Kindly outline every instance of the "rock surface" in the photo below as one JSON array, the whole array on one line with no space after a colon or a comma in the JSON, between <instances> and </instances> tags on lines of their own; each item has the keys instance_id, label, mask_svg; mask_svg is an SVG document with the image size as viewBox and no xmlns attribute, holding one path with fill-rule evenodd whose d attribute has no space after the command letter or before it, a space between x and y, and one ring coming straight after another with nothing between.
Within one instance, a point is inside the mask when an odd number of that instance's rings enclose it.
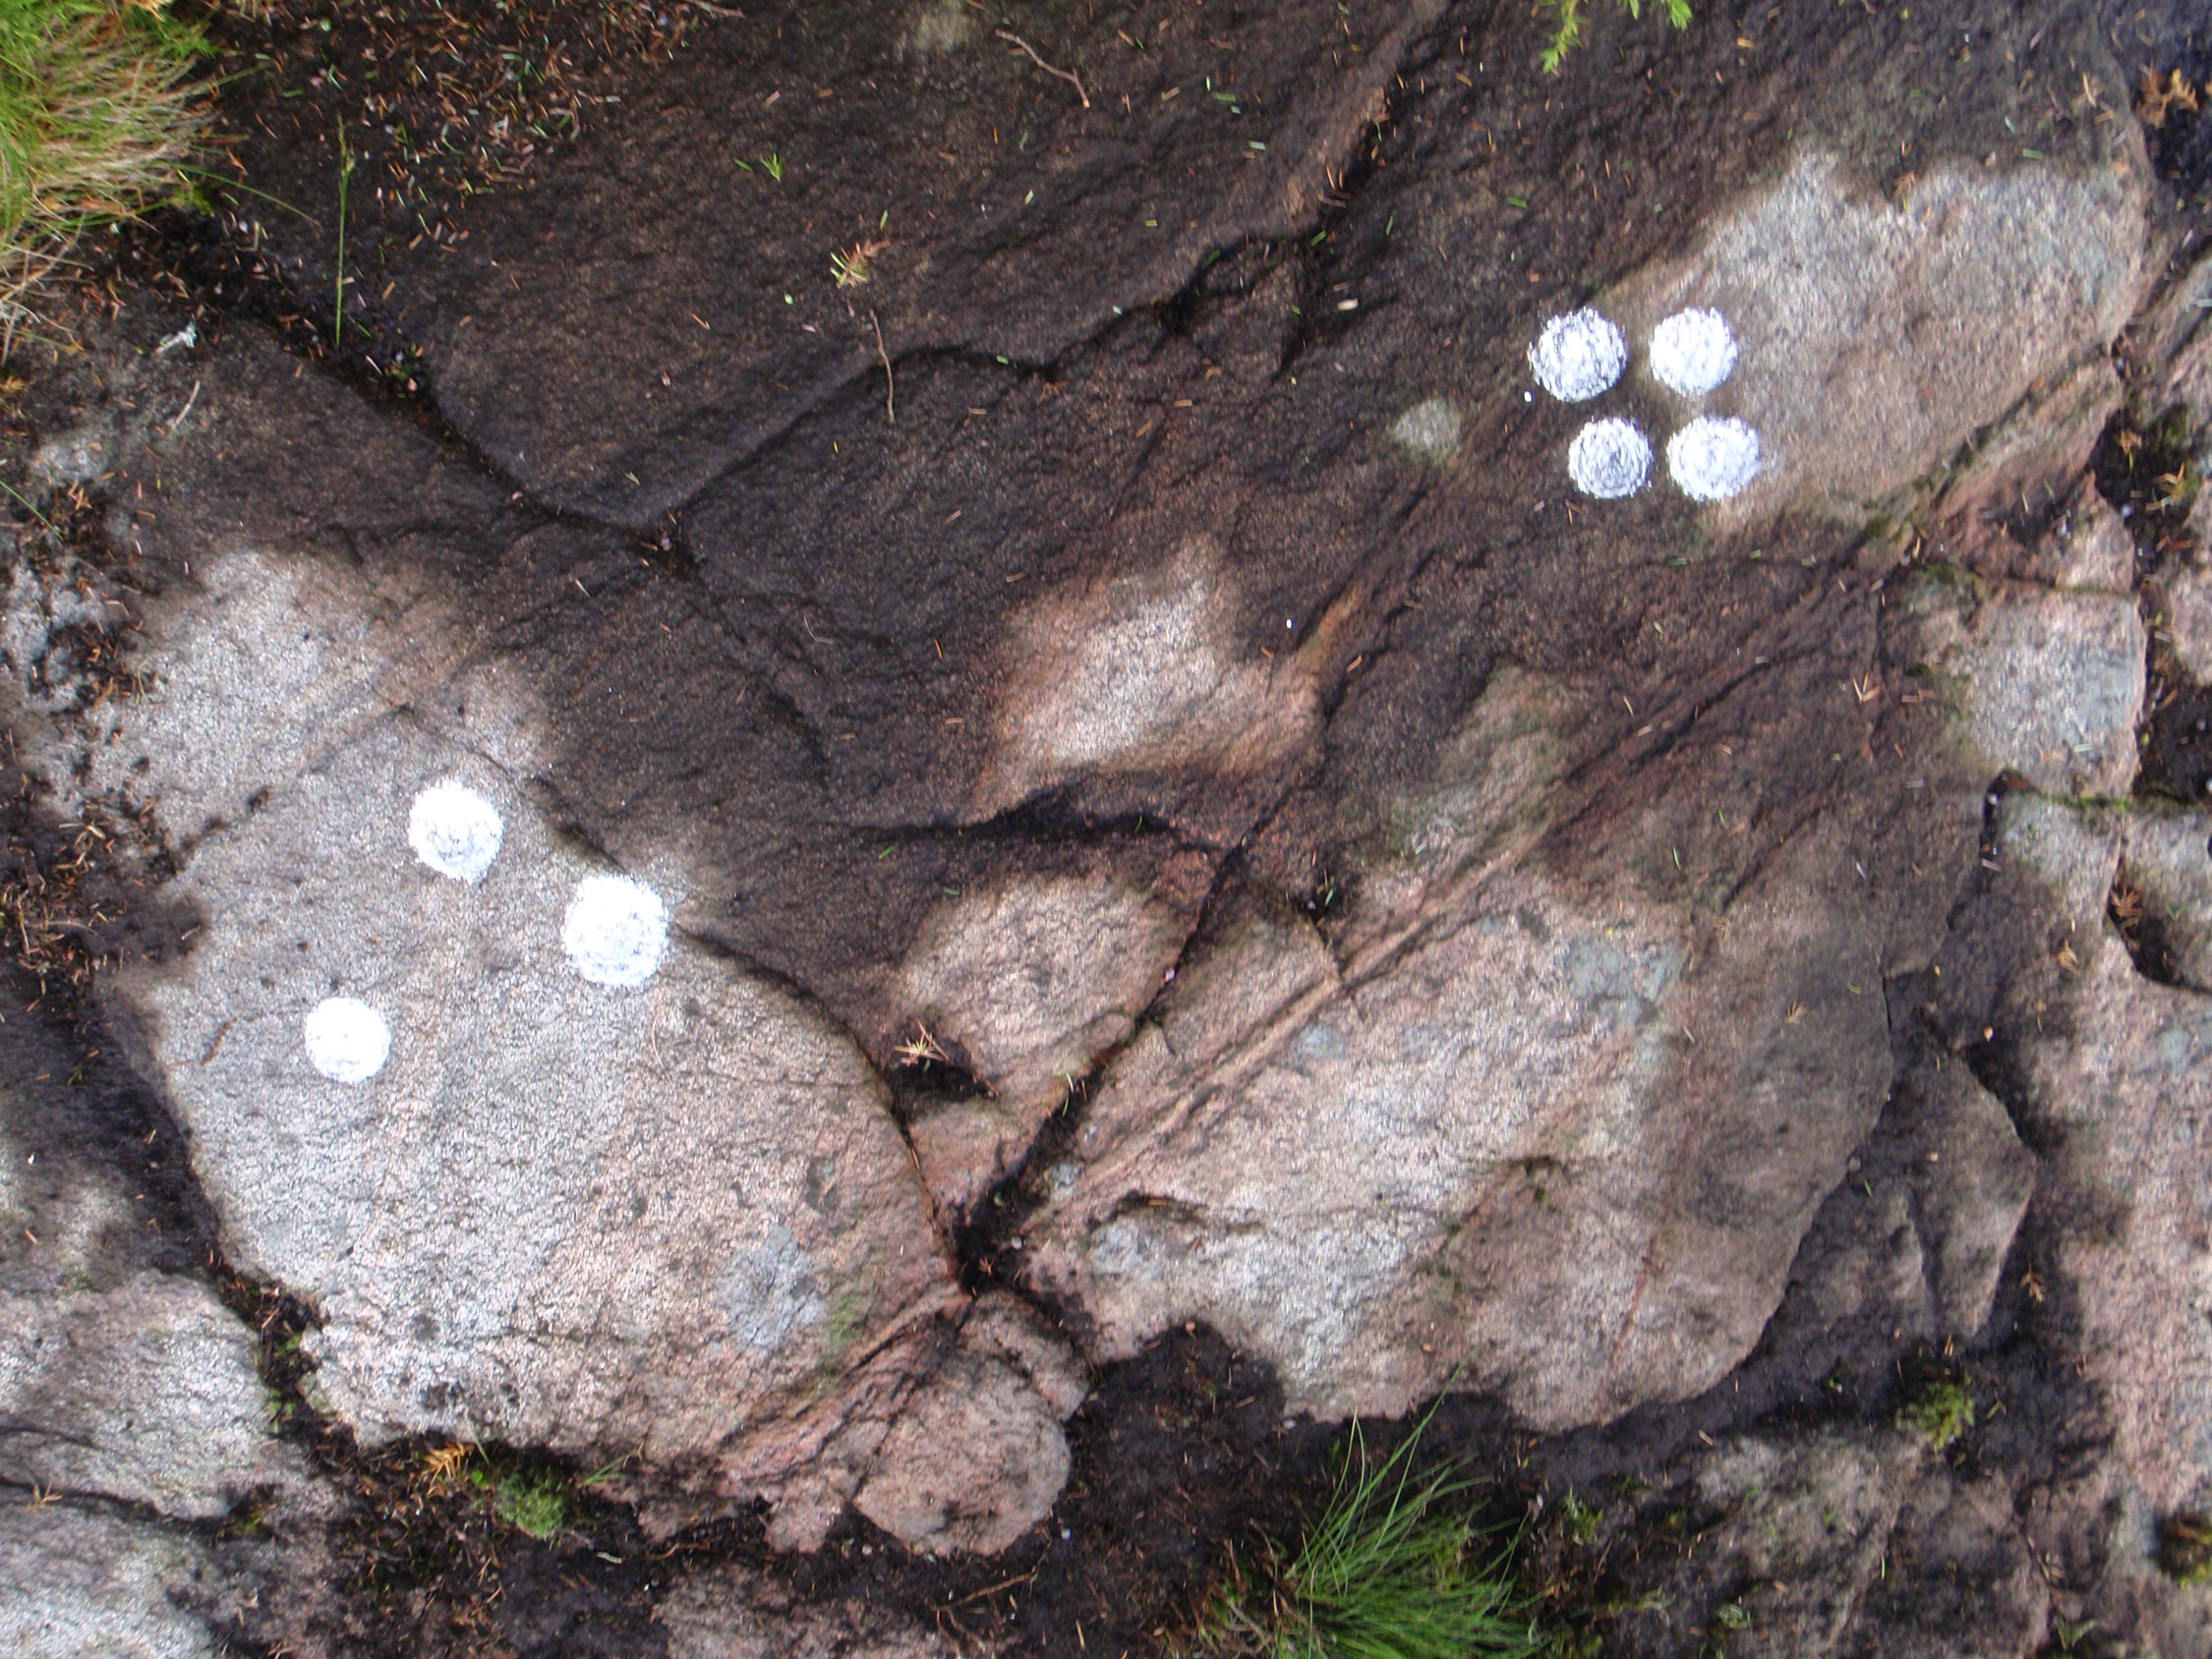
<instances>
[{"instance_id":1,"label":"rock surface","mask_svg":"<svg viewBox=\"0 0 2212 1659\"><path fill-rule=\"evenodd\" d=\"M2212 683L2212 573L2202 569L2185 569L2168 578L2165 587L2166 605L2161 629L2184 670L2199 683Z\"/></svg>"},{"instance_id":2,"label":"rock surface","mask_svg":"<svg viewBox=\"0 0 2212 1659\"><path fill-rule=\"evenodd\" d=\"M822 1384L957 1300L914 1171L879 1081L847 1038L791 998L680 938L644 987L595 986L564 960L558 923L571 891L604 862L559 839L509 772L489 760L526 718L495 694L460 692L483 727L440 730L366 690L375 659L336 652L313 675L312 719L276 732L239 715L259 696L199 658L147 658L160 689L116 723L99 762L145 777L186 776L177 810L202 829L175 887L210 919L180 970L135 970L117 982L151 1065L167 1075L233 1258L255 1275L312 1290L325 1317L314 1344L318 1395L368 1439L426 1432L535 1443L578 1454L633 1444L657 1460L719 1458L730 1492L756 1490L792 1419L844 1408ZM406 847L407 806L421 789L449 777L477 786L507 818L497 864L475 886L436 873ZM393 1030L390 1061L365 1082L316 1077L300 1039L303 1012L338 993L369 1001ZM297 626L317 612L282 570L242 553L210 572L224 638L247 625L230 605L276 606ZM683 915L680 873L649 871ZM221 815L252 798L235 827Z\"/></svg>"},{"instance_id":3,"label":"rock surface","mask_svg":"<svg viewBox=\"0 0 2212 1659\"><path fill-rule=\"evenodd\" d=\"M787 1591L747 1572L725 1572L694 1574L680 1583L657 1611L658 1622L666 1627L669 1659L949 1659L959 1650L934 1632L905 1627L857 1603L827 1607L795 1603Z\"/></svg>"},{"instance_id":4,"label":"rock surface","mask_svg":"<svg viewBox=\"0 0 2212 1659\"><path fill-rule=\"evenodd\" d=\"M2145 297L2141 223L2150 168L2138 157L2123 158L2110 173L2086 179L2033 165L1993 178L1983 168L1943 168L1905 181L1893 201L1874 196L1834 157L1805 151L1774 186L1707 225L1693 253L1628 279L1607 301L1633 332L1644 333L1668 314L1690 307L1718 308L1751 345L1712 407L1749 422L1762 435L1763 481L1729 511L1743 521L1791 499L1858 515L1947 456L1961 435L1996 420L2037 383L2065 372L2116 334Z\"/></svg>"},{"instance_id":5,"label":"rock surface","mask_svg":"<svg viewBox=\"0 0 2212 1659\"><path fill-rule=\"evenodd\" d=\"M2156 932L2156 946L2168 977L2196 992L2212 993L2212 813L2150 809L2130 814L2123 832L2120 868L2121 879L2130 885Z\"/></svg>"},{"instance_id":6,"label":"rock surface","mask_svg":"<svg viewBox=\"0 0 2212 1659\"><path fill-rule=\"evenodd\" d=\"M918 1030L953 1046L993 1092L990 1103L955 1103L916 1122L911 1131L925 1181L940 1201L966 1211L1018 1164L1046 1116L1100 1058L1125 1040L1179 953L1192 920L1142 892L1066 879L1009 884L989 893L966 897L935 914L900 972L899 997L914 1012Z\"/></svg>"},{"instance_id":7,"label":"rock surface","mask_svg":"<svg viewBox=\"0 0 2212 1659\"><path fill-rule=\"evenodd\" d=\"M1924 1450L1909 1435L1894 1432L1866 1435L1827 1433L1777 1439L1748 1438L1696 1462L1691 1489L1699 1502L1727 1515L1712 1544L1745 1591L1707 1613L1709 1625L1740 1631L1733 1644L1750 1653L1827 1655L1846 1651L1853 1615L1884 1569L1884 1555L1923 1461Z\"/></svg>"},{"instance_id":8,"label":"rock surface","mask_svg":"<svg viewBox=\"0 0 2212 1659\"><path fill-rule=\"evenodd\" d=\"M42 1650L529 1651L604 1624L611 1651L844 1656L1140 1647L1220 1565L1150 1514L1078 1535L1070 1512L1111 1505L1126 1449L1258 1411L1265 1433L1170 1470L1210 1491L1320 1478L1320 1423L1419 1408L1521 1499L1610 1493L1579 1559L1622 1653L2039 1654L2086 1618L2115 1642L2205 1654L2209 1593L2168 1570L2212 1501L2206 1116L2212 1066L2212 833L2168 758L2200 692L2189 522L2113 457L2201 451L2212 410L2184 133L2128 118L2137 68L2083 7L1801 10L1672 33L1605 7L1571 74L1535 78L1530 19L1428 0L1053 19L838 4L615 12L664 55L606 74L499 188L401 198L410 19L361 14L265 33L267 81L231 90L256 190L332 200L332 131L364 146L353 265L241 197L192 236L120 243L112 289L0 435L37 501L7 548L0 924L16 997L0 1025L0 1477L61 1497L0 1516ZM1756 429L1762 465L1742 491L1577 493L1566 459L1588 420L1665 443L1699 415ZM1628 368L1568 407L1531 377L1529 342L1586 304L1618 323ZM1706 391L1650 353L1663 317L1717 310L1738 355ZM1249 1371L1199 1412L1131 1383L1216 1340ZM1947 1381L1982 1412L1952 1446L1927 1446L1908 1404ZM428 790L478 815L443 842L414 821ZM2188 20L2142 13L2142 49L2179 63Z\"/></svg>"},{"instance_id":9,"label":"rock surface","mask_svg":"<svg viewBox=\"0 0 2212 1659\"><path fill-rule=\"evenodd\" d=\"M98 1495L147 1505L170 1515L203 1517L224 1515L249 1489L266 1482L280 1469L252 1336L203 1286L148 1274L110 1291L48 1296L0 1296L0 1414L12 1427L0 1450L0 1474L13 1482L75 1495Z\"/></svg>"},{"instance_id":10,"label":"rock surface","mask_svg":"<svg viewBox=\"0 0 2212 1659\"><path fill-rule=\"evenodd\" d=\"M1877 972L1869 945L1844 934L1833 958L1757 898L1741 906L1731 949L1693 966L1690 919L1619 893L1592 902L1543 882L1498 878L1479 887L1395 962L1342 972L1303 920L1241 929L1180 978L1172 1015L1109 1075L1078 1141L1084 1171L1043 1218L1038 1277L1097 1319L1110 1351L1124 1353L1164 1325L1198 1316L1279 1362L1295 1402L1334 1412L1384 1401L1397 1409L1438 1385L1460 1356L1535 1423L1559 1427L1706 1387L1758 1334L1741 1310L1772 1302L1806 1214L1880 1102L1880 1003L1868 997L1863 1016L1824 977ZM1772 1254L1668 1209L1659 1195L1725 1144L1737 1152L1716 1210L1775 1214ZM1688 1090L1701 1102L1696 1131L1657 1128L1648 1103ZM1757 1082L1779 1071L1796 1083L1786 1104ZM1778 979L1769 969L1778 956L1801 964ZM1830 1010L1807 1028L1805 1006Z\"/></svg>"},{"instance_id":11,"label":"rock surface","mask_svg":"<svg viewBox=\"0 0 2212 1659\"><path fill-rule=\"evenodd\" d=\"M1915 659L1906 670L1949 704L1956 722L1956 741L1990 772L2012 771L2047 795L2125 795L2136 771L2135 729L2143 699L2145 635L2135 603L2122 597L2010 588L1980 591L1923 577L1903 600L1922 626Z\"/></svg>"},{"instance_id":12,"label":"rock surface","mask_svg":"<svg viewBox=\"0 0 2212 1659\"><path fill-rule=\"evenodd\" d=\"M190 1604L201 1596L209 1567L203 1552L184 1540L102 1513L12 1505L0 1510L0 1577L11 1589L0 1601L0 1638L14 1652L48 1659L213 1659L226 1647Z\"/></svg>"},{"instance_id":13,"label":"rock surface","mask_svg":"<svg viewBox=\"0 0 2212 1659\"><path fill-rule=\"evenodd\" d=\"M2035 1123L2060 1149L2058 1163L2072 1194L2098 1220L2062 1243L2058 1258L2081 1296L2088 1366L2110 1393L2120 1453L2132 1479L2162 1514L2212 1502L2211 1341L2204 1310L2212 1304L2212 1257L2200 1137L2212 1071L2212 1011L2202 997L2142 982L2115 939L2095 944L2066 1000L2072 1040L2031 1044L2024 1058Z\"/></svg>"}]
</instances>

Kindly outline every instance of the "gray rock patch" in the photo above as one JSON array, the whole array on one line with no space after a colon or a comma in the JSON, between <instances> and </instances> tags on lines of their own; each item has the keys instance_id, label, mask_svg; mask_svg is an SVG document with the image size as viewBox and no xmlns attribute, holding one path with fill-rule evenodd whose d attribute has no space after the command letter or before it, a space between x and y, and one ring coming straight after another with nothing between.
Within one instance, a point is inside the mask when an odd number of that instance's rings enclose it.
<instances>
[{"instance_id":1,"label":"gray rock patch","mask_svg":"<svg viewBox=\"0 0 2212 1659\"><path fill-rule=\"evenodd\" d=\"M1432 396L1415 405L1400 416L1390 429L1393 439L1420 457L1430 460L1440 460L1450 455L1458 446L1463 425L1462 417L1448 399Z\"/></svg>"},{"instance_id":2,"label":"gray rock patch","mask_svg":"<svg viewBox=\"0 0 2212 1659\"><path fill-rule=\"evenodd\" d=\"M23 1659L213 1659L227 1648L187 1605L209 1569L199 1547L185 1539L117 1516L59 1507L0 1507L0 1648Z\"/></svg>"},{"instance_id":3,"label":"gray rock patch","mask_svg":"<svg viewBox=\"0 0 2212 1659\"><path fill-rule=\"evenodd\" d=\"M15 1427L0 1441L0 1478L74 1494L96 1494L148 1505L172 1515L200 1517L219 1516L249 1488L272 1478L285 1463L273 1444L251 1333L201 1284L146 1273L110 1291L57 1296L0 1296L0 1415Z\"/></svg>"},{"instance_id":4,"label":"gray rock patch","mask_svg":"<svg viewBox=\"0 0 2212 1659\"><path fill-rule=\"evenodd\" d=\"M903 1624L856 1600L827 1606L798 1602L786 1587L743 1568L726 1568L694 1574L680 1582L655 1609L655 1621L667 1630L669 1659L955 1659L958 1650L935 1631Z\"/></svg>"},{"instance_id":5,"label":"gray rock patch","mask_svg":"<svg viewBox=\"0 0 2212 1659\"><path fill-rule=\"evenodd\" d=\"M1293 657L1263 658L1245 642L1253 619L1213 547L1193 542L1152 570L1050 595L1016 619L1012 632L1010 687L1001 704L999 758L977 801L977 812L994 812L1086 773L1147 773L1201 767L1234 776L1276 762L1308 739L1318 717L1313 669Z\"/></svg>"},{"instance_id":6,"label":"gray rock patch","mask_svg":"<svg viewBox=\"0 0 2212 1659\"><path fill-rule=\"evenodd\" d=\"M1710 399L1713 412L1740 416L1758 430L1773 469L1725 509L1733 522L1759 516L1789 500L1814 500L1850 516L1935 464L1961 434L1998 418L2036 381L2067 369L2085 342L2110 340L2141 299L2146 175L2139 153L2106 173L2080 178L2049 165L1995 174L1948 166L1930 170L1896 202L1881 200L1834 157L1801 151L1781 179L1707 224L1698 250L1681 260L1636 273L1601 301L1640 339L1666 315L1691 305L1717 308L1731 320L1740 351L1733 375Z\"/></svg>"},{"instance_id":7,"label":"gray rock patch","mask_svg":"<svg viewBox=\"0 0 2212 1659\"><path fill-rule=\"evenodd\" d=\"M2183 566L2167 577L2160 630L2183 667L2199 685L2212 684L2212 571L2200 566Z\"/></svg>"},{"instance_id":8,"label":"gray rock patch","mask_svg":"<svg viewBox=\"0 0 2212 1659\"><path fill-rule=\"evenodd\" d=\"M2176 978L2197 991L2212 993L2212 811L2164 810L2146 801L2128 816L2121 842L2121 874L2136 887L2148 914L2159 930L2160 940Z\"/></svg>"},{"instance_id":9,"label":"gray rock patch","mask_svg":"<svg viewBox=\"0 0 2212 1659\"><path fill-rule=\"evenodd\" d=\"M1929 1084L1922 1132L1929 1148L1916 1172L1917 1202L1932 1253L1927 1275L1940 1330L1970 1338L1979 1334L1989 1317L2002 1270L2035 1186L2036 1161L2021 1143L2003 1106L1958 1063L1947 1064Z\"/></svg>"},{"instance_id":10,"label":"gray rock patch","mask_svg":"<svg viewBox=\"0 0 2212 1659\"><path fill-rule=\"evenodd\" d=\"M2047 795L2118 797L2128 793L2136 772L2135 728L2144 696L2145 640L2141 619L2131 597L1939 581L1923 577L1909 587L1903 601L1917 627L1913 674L1939 695L1957 719L1956 743L1987 776L2014 771Z\"/></svg>"},{"instance_id":11,"label":"gray rock patch","mask_svg":"<svg viewBox=\"0 0 2212 1659\"><path fill-rule=\"evenodd\" d=\"M934 1555L1001 1553L1046 1516L1066 1481L1071 1460L1058 1413L1016 1366L998 1357L964 1350L952 1356L890 1429L874 1468L852 1499L860 1514L912 1548Z\"/></svg>"}]
</instances>

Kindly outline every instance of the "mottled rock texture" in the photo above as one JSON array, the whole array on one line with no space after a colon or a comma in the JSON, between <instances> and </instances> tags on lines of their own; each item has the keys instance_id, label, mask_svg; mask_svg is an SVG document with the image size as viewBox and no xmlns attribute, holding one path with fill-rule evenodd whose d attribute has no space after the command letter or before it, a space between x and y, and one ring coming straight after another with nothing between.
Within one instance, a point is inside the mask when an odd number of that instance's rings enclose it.
<instances>
[{"instance_id":1,"label":"mottled rock texture","mask_svg":"<svg viewBox=\"0 0 2212 1659\"><path fill-rule=\"evenodd\" d=\"M14 1652L45 1659L214 1659L225 1649L204 1616L193 1609L208 1568L204 1553L186 1539L105 1513L12 1505L0 1510L0 1580L10 1587L0 1599L0 1639Z\"/></svg>"},{"instance_id":2,"label":"mottled rock texture","mask_svg":"<svg viewBox=\"0 0 2212 1659\"><path fill-rule=\"evenodd\" d=\"M1867 189L1833 157L1804 152L1773 187L1707 224L1692 254L1635 274L1607 299L1637 332L1689 305L1720 309L1746 345L1734 374L1706 401L1760 430L1766 478L1728 509L1740 522L1791 499L1856 515L1949 455L1962 434L1995 421L2033 387L2095 356L2138 308L2146 287L2140 220L2150 168L2137 156L2088 178L2031 165L1996 178L1980 167L1946 166L1912 178L1889 200Z\"/></svg>"},{"instance_id":3,"label":"mottled rock texture","mask_svg":"<svg viewBox=\"0 0 2212 1659\"><path fill-rule=\"evenodd\" d=\"M59 1296L0 1296L0 1412L10 1429L0 1448L0 1467L12 1481L59 1492L111 1497L186 1516L219 1516L252 1488L266 1483L279 1469L251 1334L203 1285L146 1274L106 1292L85 1291Z\"/></svg>"},{"instance_id":4,"label":"mottled rock texture","mask_svg":"<svg viewBox=\"0 0 2212 1659\"><path fill-rule=\"evenodd\" d=\"M1430 1L1007 19L929 4L682 8L681 42L438 233L402 215L343 68L249 100L248 174L323 201L325 133L361 131L354 267L245 199L162 255L206 290L188 307L132 264L7 440L42 515L16 523L0 624L19 999L2 1024L0 1477L66 1497L4 1517L45 1651L370 1650L368 1606L429 1605L390 1530L432 1502L448 1442L559 1460L563 1511L440 1642L607 1617L620 1651L850 1656L969 1652L1058 1558L1064 1493L1109 1489L1093 1381L1205 1328L1273 1376L1285 1419L1399 1416L1446 1391L1496 1411L1521 1499L1609 1487L1621 1652L1923 1653L2037 1654L2084 1617L2118 1639L2203 1653L2203 1599L2151 1558L2212 1501L2208 828L2152 740L2200 678L2184 509L2122 513L2108 430L2198 445L2212 395L2177 149L2127 115L2136 52L2078 5L1705 16L1681 37L1605 13L1570 79L1534 76L1530 18ZM1658 443L1699 412L1755 427L1762 469L1733 500L1576 497L1564 462L1582 420L1633 420ZM651 888L670 925L650 972L579 974L565 918L580 882L616 875ZM1524 353L1545 318L1593 303L1624 328L1631 372L1574 410L1539 393ZM479 881L440 875L409 847L413 800L457 781L498 812L500 850ZM1647 372L1652 328L1686 305L1725 314L1737 368L1698 401ZM327 998L364 1002L390 1033L381 1065L341 1082L309 1056L304 1021ZM1907 1407L1942 1380L1979 1400L1975 1438L1930 1447ZM1067 1652L1105 1596L1036 1615Z\"/></svg>"},{"instance_id":5,"label":"mottled rock texture","mask_svg":"<svg viewBox=\"0 0 2212 1659\"><path fill-rule=\"evenodd\" d=\"M933 1631L905 1626L857 1602L828 1606L797 1604L786 1590L742 1571L698 1573L680 1582L656 1614L667 1632L667 1650L671 1659L948 1659L959 1650Z\"/></svg>"}]
</instances>

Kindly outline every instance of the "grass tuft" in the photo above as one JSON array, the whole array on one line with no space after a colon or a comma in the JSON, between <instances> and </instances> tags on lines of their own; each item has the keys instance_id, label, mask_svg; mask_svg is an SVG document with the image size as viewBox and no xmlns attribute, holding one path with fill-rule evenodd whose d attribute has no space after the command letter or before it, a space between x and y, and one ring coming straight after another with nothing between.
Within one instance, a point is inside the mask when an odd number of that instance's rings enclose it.
<instances>
[{"instance_id":1,"label":"grass tuft","mask_svg":"<svg viewBox=\"0 0 2212 1659\"><path fill-rule=\"evenodd\" d=\"M1297 1551L1287 1562L1273 1549L1263 1552L1250 1573L1236 1560L1202 1610L1193 1647L1213 1659L1515 1659L1543 1651L1543 1640L1526 1608L1513 1569L1513 1546L1472 1523L1464 1501L1473 1484L1450 1467L1417 1476L1413 1464L1421 1428L1380 1461L1371 1458L1355 1423L1330 1499Z\"/></svg>"},{"instance_id":2,"label":"grass tuft","mask_svg":"<svg viewBox=\"0 0 2212 1659\"><path fill-rule=\"evenodd\" d=\"M183 84L199 46L198 31L169 18L160 0L122 5L109 0L0 0L0 339L10 340L28 316L27 294L61 260L72 238L89 225L118 219L188 193L185 163L199 124L194 91Z\"/></svg>"},{"instance_id":3,"label":"grass tuft","mask_svg":"<svg viewBox=\"0 0 2212 1659\"><path fill-rule=\"evenodd\" d=\"M1549 0L1556 19L1552 38L1541 55L1541 67L1545 74L1556 74L1564 60L1581 44L1582 0ZM1691 19L1690 0L1660 0L1669 22L1678 29L1686 29ZM1643 0L1618 0L1632 18L1640 20Z\"/></svg>"}]
</instances>

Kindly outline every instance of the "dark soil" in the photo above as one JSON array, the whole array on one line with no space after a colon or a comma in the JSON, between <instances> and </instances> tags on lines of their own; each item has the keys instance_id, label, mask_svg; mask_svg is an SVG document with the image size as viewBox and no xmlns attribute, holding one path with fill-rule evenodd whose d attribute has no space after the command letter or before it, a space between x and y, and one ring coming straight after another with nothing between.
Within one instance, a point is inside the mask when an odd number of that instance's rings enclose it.
<instances>
[{"instance_id":1,"label":"dark soil","mask_svg":"<svg viewBox=\"0 0 2212 1659\"><path fill-rule=\"evenodd\" d=\"M341 232L355 259L412 240L441 247L467 234L455 222L473 197L508 188L598 125L639 72L668 64L695 16L685 0L660 6L635 0L469 0L463 4L275 5L258 20L233 7L217 8L208 24L222 84L216 106L221 164L205 191L229 208L204 228L179 218L168 227L181 266L199 278L211 298L279 325L309 355L349 356L337 317L335 264ZM378 315L367 295L348 293L346 322L361 326L350 353L404 388L411 355L404 342L372 331L362 318Z\"/></svg>"},{"instance_id":2,"label":"dark soil","mask_svg":"<svg viewBox=\"0 0 2212 1659\"><path fill-rule=\"evenodd\" d=\"M791 1581L811 1597L861 1595L876 1605L905 1605L951 1633L984 1637L1021 1654L1113 1656L1160 1652L1165 1638L1186 1631L1212 1575L1222 1570L1229 1550L1255 1552L1263 1539L1295 1539L1302 1506L1312 1506L1327 1488L1326 1449L1337 1432L1284 1419L1281 1393L1268 1367L1238 1357L1216 1335L1194 1328L1160 1339L1137 1357L1108 1371L1068 1428L1076 1467L1046 1527L997 1561L939 1566L916 1563L872 1527L838 1540L817 1558L795 1564Z\"/></svg>"},{"instance_id":3,"label":"dark soil","mask_svg":"<svg viewBox=\"0 0 2212 1659\"><path fill-rule=\"evenodd\" d=\"M2187 409L2179 407L2147 420L2125 411L2113 419L2092 460L2099 492L2122 513L2136 547L2137 573L2147 619L2155 619L2160 607L2164 574L2197 552L2187 522L2199 488ZM2135 793L2194 803L2203 801L2212 782L2212 688L2197 686L2152 627Z\"/></svg>"},{"instance_id":4,"label":"dark soil","mask_svg":"<svg viewBox=\"0 0 2212 1659\"><path fill-rule=\"evenodd\" d=\"M2150 706L2137 791L2196 803L2212 798L2212 689L2162 677Z\"/></svg>"},{"instance_id":5,"label":"dark soil","mask_svg":"<svg viewBox=\"0 0 2212 1659\"><path fill-rule=\"evenodd\" d=\"M2170 185L2180 205L2202 212L2212 209L2212 47L2201 20L2182 41L2143 65L2144 81L2139 84L2136 108L2145 125L2148 151L2159 176ZM2181 77L2181 86L2174 86L2171 77Z\"/></svg>"},{"instance_id":6,"label":"dark soil","mask_svg":"<svg viewBox=\"0 0 2212 1659\"><path fill-rule=\"evenodd\" d=\"M2212 46L2202 17L2171 19L2164 31L2142 30L2135 41L2142 66L2135 106L2155 172L2170 191L2183 250L2212 232ZM2137 546L2146 614L2154 617L2161 602L2160 574L2176 560L2197 552L2185 527L2189 507L2204 485L2196 466L2186 411L2130 411L2118 417L2096 453L2095 472L2100 491L2126 515ZM2198 804L2212 791L2212 688L2197 686L2153 633L2136 792Z\"/></svg>"},{"instance_id":7,"label":"dark soil","mask_svg":"<svg viewBox=\"0 0 2212 1659\"><path fill-rule=\"evenodd\" d=\"M2125 944L2137 972L2155 983L2174 985L2180 983L2164 918L2146 907L2143 894L2122 876L2117 882L2108 899L2107 912Z\"/></svg>"}]
</instances>

